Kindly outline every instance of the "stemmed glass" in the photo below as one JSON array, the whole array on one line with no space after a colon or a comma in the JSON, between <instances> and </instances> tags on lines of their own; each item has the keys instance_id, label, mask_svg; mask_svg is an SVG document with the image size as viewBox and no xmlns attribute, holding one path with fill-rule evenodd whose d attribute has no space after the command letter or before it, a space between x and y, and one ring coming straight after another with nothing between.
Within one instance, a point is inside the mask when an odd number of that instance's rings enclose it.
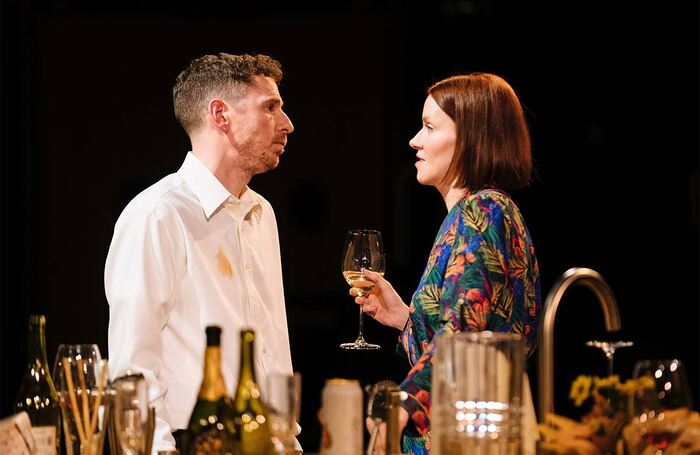
<instances>
[{"instance_id":1,"label":"stemmed glass","mask_svg":"<svg viewBox=\"0 0 700 455\"><path fill-rule=\"evenodd\" d=\"M608 362L608 375L611 376L613 375L613 363L614 355L617 349L625 347L629 347L634 345L634 343L630 341L603 341L593 340L586 343L587 346L601 349L604 353Z\"/></svg>"},{"instance_id":2,"label":"stemmed glass","mask_svg":"<svg viewBox=\"0 0 700 455\"><path fill-rule=\"evenodd\" d=\"M661 454L677 438L683 429L688 419L688 413L692 408L692 400L687 377L682 363L678 359L666 360L653 360L647 359L636 362L633 372L633 377L642 385L648 387L639 387L635 394L633 402L633 425L637 426L641 437L640 443L652 447L655 454Z\"/></svg>"},{"instance_id":3,"label":"stemmed glass","mask_svg":"<svg viewBox=\"0 0 700 455\"><path fill-rule=\"evenodd\" d=\"M141 373L127 371L113 381L114 394L114 414L116 433L122 451L128 455L142 455L146 453L149 427L149 412L147 382Z\"/></svg>"},{"instance_id":4,"label":"stemmed glass","mask_svg":"<svg viewBox=\"0 0 700 455\"><path fill-rule=\"evenodd\" d=\"M383 275L385 271L385 259L381 234L378 230L361 229L348 231L343 253L342 268L342 274L350 286L356 289L359 296L364 296L373 289L374 283L365 277L364 270L370 270ZM363 335L363 312L361 307L359 313L359 333L357 338L354 342L340 344L341 348L353 350L369 350L380 349L379 345L365 342Z\"/></svg>"},{"instance_id":5,"label":"stemmed glass","mask_svg":"<svg viewBox=\"0 0 700 455\"><path fill-rule=\"evenodd\" d=\"M57 392L58 400L62 415L66 448L68 455L78 454L85 455L98 455L102 453L106 423L104 410L108 400L105 391L108 374L107 362L102 360L98 346L94 344L61 344L56 355L52 376Z\"/></svg>"}]
</instances>

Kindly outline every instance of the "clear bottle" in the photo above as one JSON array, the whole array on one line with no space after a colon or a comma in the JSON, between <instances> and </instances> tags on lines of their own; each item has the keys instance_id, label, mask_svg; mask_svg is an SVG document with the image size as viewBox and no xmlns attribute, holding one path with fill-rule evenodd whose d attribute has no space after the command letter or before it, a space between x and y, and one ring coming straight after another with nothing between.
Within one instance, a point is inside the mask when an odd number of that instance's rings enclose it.
<instances>
[{"instance_id":1,"label":"clear bottle","mask_svg":"<svg viewBox=\"0 0 700 455\"><path fill-rule=\"evenodd\" d=\"M27 364L15 403L14 412L26 411L29 416L38 455L54 455L60 452L60 440L61 422L56 390L53 383L47 361L45 335L45 315L29 315L28 337Z\"/></svg>"},{"instance_id":2,"label":"clear bottle","mask_svg":"<svg viewBox=\"0 0 700 455\"><path fill-rule=\"evenodd\" d=\"M221 353L220 346L221 328L209 325L206 329L207 344L205 355L203 380L188 425L186 441L184 441L183 453L190 455L206 455L237 454L234 419L234 412L231 399L227 392L221 369Z\"/></svg>"},{"instance_id":3,"label":"clear bottle","mask_svg":"<svg viewBox=\"0 0 700 455\"><path fill-rule=\"evenodd\" d=\"M251 330L242 330L240 334L240 366L238 382L234 398L236 431L241 455L268 455L274 453L271 437L267 410L262 400L259 387L255 379L254 364L254 349L255 333Z\"/></svg>"}]
</instances>

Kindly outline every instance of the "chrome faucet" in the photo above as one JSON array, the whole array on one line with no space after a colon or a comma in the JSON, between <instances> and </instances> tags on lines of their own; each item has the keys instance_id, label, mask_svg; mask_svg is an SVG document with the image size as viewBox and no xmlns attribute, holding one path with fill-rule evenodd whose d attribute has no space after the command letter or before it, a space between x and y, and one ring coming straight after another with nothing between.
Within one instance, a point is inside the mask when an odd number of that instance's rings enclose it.
<instances>
[{"instance_id":1,"label":"chrome faucet","mask_svg":"<svg viewBox=\"0 0 700 455\"><path fill-rule=\"evenodd\" d=\"M553 371L554 323L557 310L565 291L572 285L584 285L591 289L596 296L602 308L605 320L605 325L608 332L615 332L621 329L619 310L612 291L600 274L590 268L579 268L575 267L568 270L558 279L549 293L545 301L541 333L541 341L538 354L538 393L540 421L544 421L546 414L554 411L554 402Z\"/></svg>"}]
</instances>

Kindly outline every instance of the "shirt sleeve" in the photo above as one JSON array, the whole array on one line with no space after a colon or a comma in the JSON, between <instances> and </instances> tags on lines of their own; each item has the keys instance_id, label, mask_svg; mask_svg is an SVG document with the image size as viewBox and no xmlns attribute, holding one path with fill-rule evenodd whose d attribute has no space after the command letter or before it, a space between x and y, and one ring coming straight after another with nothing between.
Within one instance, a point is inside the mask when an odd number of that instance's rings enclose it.
<instances>
[{"instance_id":1,"label":"shirt sleeve","mask_svg":"<svg viewBox=\"0 0 700 455\"><path fill-rule=\"evenodd\" d=\"M142 210L129 210L122 214L116 224L105 267L105 290L110 309L110 317L108 333L108 345L110 360L110 373L113 379L126 369L143 373L149 385L149 399L156 412L156 425L153 450L174 449L176 445L171 433L170 418L163 400L168 388L159 380L163 362L163 348L160 334L167 320L171 302L176 291L177 275L176 258L179 252L173 239L172 230L163 214Z\"/></svg>"},{"instance_id":2,"label":"shirt sleeve","mask_svg":"<svg viewBox=\"0 0 700 455\"><path fill-rule=\"evenodd\" d=\"M440 315L440 326L430 339L414 332L413 310L401 337L401 342L411 363L412 367L407 376L400 386L407 396L403 404L409 415L409 425L406 430L409 435L416 433L421 436L425 436L429 429L429 416L431 405L431 374L435 347L433 342L437 336L462 330L462 310L464 299L455 298L456 293L457 274L463 273L464 251L459 250L463 242L458 241L457 236L472 236L471 232L464 231L458 217L442 238L446 245L437 245L438 255L449 254L440 290L435 285L427 283L414 295L414 299L437 302ZM436 263L427 273L435 273L440 268Z\"/></svg>"},{"instance_id":3,"label":"shirt sleeve","mask_svg":"<svg viewBox=\"0 0 700 455\"><path fill-rule=\"evenodd\" d=\"M426 348L418 360L413 366L405 379L400 386L401 390L406 392L406 398L403 403L404 408L409 413L409 424L406 430L409 434L416 432L419 436L425 436L429 429L429 417L431 405L431 376L434 351L434 344L432 341L424 346ZM439 329L435 336L439 335L446 332L454 332L454 328L450 324L446 324Z\"/></svg>"}]
</instances>

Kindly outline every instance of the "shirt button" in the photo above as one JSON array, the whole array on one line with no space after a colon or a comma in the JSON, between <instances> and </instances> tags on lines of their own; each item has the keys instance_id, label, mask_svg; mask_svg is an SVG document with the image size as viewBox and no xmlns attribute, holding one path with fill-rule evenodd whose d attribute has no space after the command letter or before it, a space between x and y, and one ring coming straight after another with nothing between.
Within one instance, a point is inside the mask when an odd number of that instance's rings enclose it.
<instances>
[{"instance_id":1,"label":"shirt button","mask_svg":"<svg viewBox=\"0 0 700 455\"><path fill-rule=\"evenodd\" d=\"M265 347L263 347L262 351L263 353L267 353L267 348Z\"/></svg>"}]
</instances>

